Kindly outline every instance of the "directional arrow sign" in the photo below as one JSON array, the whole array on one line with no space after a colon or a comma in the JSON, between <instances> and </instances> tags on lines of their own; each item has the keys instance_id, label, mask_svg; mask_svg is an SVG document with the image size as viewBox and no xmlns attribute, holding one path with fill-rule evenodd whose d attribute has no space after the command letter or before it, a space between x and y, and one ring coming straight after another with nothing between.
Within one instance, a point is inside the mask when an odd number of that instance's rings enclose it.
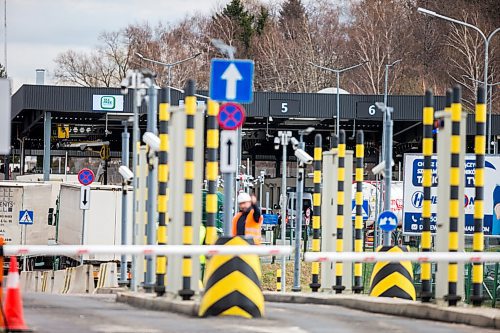
<instances>
[{"instance_id":1,"label":"directional arrow sign","mask_svg":"<svg viewBox=\"0 0 500 333\"><path fill-rule=\"evenodd\" d=\"M226 81L226 99L228 100L232 100L236 99L237 86L237 82L243 79L243 78L234 63L231 63L224 72L221 77L222 79Z\"/></svg>"},{"instance_id":2,"label":"directional arrow sign","mask_svg":"<svg viewBox=\"0 0 500 333\"><path fill-rule=\"evenodd\" d=\"M80 205L80 209L84 210L88 210L90 207L90 195L91 189L90 191L90 186L82 186L81 188Z\"/></svg>"},{"instance_id":3,"label":"directional arrow sign","mask_svg":"<svg viewBox=\"0 0 500 333\"><path fill-rule=\"evenodd\" d=\"M237 137L237 131L221 131L220 141L220 171L223 173L235 173L237 170Z\"/></svg>"},{"instance_id":4,"label":"directional arrow sign","mask_svg":"<svg viewBox=\"0 0 500 333\"><path fill-rule=\"evenodd\" d=\"M210 88L210 98L216 101L229 101L243 103L251 103L253 98L253 85L254 65L253 61L249 60L212 59L211 65Z\"/></svg>"},{"instance_id":5,"label":"directional arrow sign","mask_svg":"<svg viewBox=\"0 0 500 333\"><path fill-rule=\"evenodd\" d=\"M383 231L391 231L395 229L396 229L398 220L397 221L397 216L391 211L385 211L380 214L378 219L378 223L380 227Z\"/></svg>"}]
</instances>

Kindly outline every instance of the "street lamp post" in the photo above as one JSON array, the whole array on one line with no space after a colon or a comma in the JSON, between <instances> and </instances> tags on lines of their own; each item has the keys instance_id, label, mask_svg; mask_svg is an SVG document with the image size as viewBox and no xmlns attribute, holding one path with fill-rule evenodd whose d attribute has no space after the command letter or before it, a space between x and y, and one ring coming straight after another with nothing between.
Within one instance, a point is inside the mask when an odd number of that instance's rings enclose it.
<instances>
[{"instance_id":1,"label":"street lamp post","mask_svg":"<svg viewBox=\"0 0 500 333\"><path fill-rule=\"evenodd\" d=\"M167 69L167 102L170 106L171 102L171 96L170 92L171 88L171 73L172 67L188 61L194 59L200 55L201 55L201 52L187 58L171 63L167 63L159 61L144 57L141 53L135 52L135 53L141 60L162 66L166 67Z\"/></svg>"},{"instance_id":2,"label":"street lamp post","mask_svg":"<svg viewBox=\"0 0 500 333\"><path fill-rule=\"evenodd\" d=\"M397 64L403 60L401 59L399 59L390 64L386 64L385 67L385 73L384 92L384 104L387 105L388 99L388 85L389 69Z\"/></svg>"},{"instance_id":3,"label":"street lamp post","mask_svg":"<svg viewBox=\"0 0 500 333\"><path fill-rule=\"evenodd\" d=\"M329 68L315 64L312 62L308 62L310 65L327 71L336 73L336 86L337 84L336 91L336 123L335 134L337 135L339 134L340 112L340 74L342 73L358 67L367 63L369 61L364 61L364 62L348 67L340 69L335 69Z\"/></svg>"},{"instance_id":4,"label":"street lamp post","mask_svg":"<svg viewBox=\"0 0 500 333\"><path fill-rule=\"evenodd\" d=\"M487 103L487 96L488 74L489 52L489 45L493 36L500 31L500 27L496 29L487 36L478 27L466 22L455 19L442 15L430 10L424 8L418 7L417 11L422 14L431 16L439 18L450 22L468 27L473 29L478 32L483 39L485 44L484 63L484 77L483 84L485 88L485 100ZM488 154L492 153L491 152L491 114L491 108L488 117L488 122L489 126L487 142Z\"/></svg>"},{"instance_id":5,"label":"street lamp post","mask_svg":"<svg viewBox=\"0 0 500 333\"><path fill-rule=\"evenodd\" d=\"M384 105L387 106L388 104L388 89L389 73L389 69L399 63L403 59L398 59L390 64L386 64L385 67L384 92ZM382 148L382 152L380 161L384 160L386 153L386 144L387 146L386 138L387 122L387 118L384 113L383 122L383 133ZM385 194L390 193L390 188L389 190L385 189L387 181L380 183L380 192ZM379 214L382 210L382 195L377 197L378 201L376 203L378 208ZM378 235L377 230L378 226L374 224L374 233L375 239L375 245L379 244L377 239ZM392 132L390 136L392 139ZM374 217L377 218L377 216Z\"/></svg>"},{"instance_id":6,"label":"street lamp post","mask_svg":"<svg viewBox=\"0 0 500 333\"><path fill-rule=\"evenodd\" d=\"M392 146L393 122L392 118L393 108L387 106L383 103L377 102L376 107L384 113L384 128L383 145L385 145L384 158L384 211L389 211L391 203L391 192L392 170ZM383 246L391 246L391 239L392 231L383 231L383 237L382 242ZM374 228L379 227L375 225Z\"/></svg>"}]
</instances>

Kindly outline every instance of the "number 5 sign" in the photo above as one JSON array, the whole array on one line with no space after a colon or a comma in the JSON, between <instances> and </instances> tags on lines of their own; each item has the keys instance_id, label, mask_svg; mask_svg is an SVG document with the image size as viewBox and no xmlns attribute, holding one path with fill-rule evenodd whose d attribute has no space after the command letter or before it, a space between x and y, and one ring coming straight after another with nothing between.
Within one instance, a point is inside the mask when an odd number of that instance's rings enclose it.
<instances>
[{"instance_id":1,"label":"number 5 sign","mask_svg":"<svg viewBox=\"0 0 500 333\"><path fill-rule=\"evenodd\" d=\"M300 101L296 100L280 99L271 99L269 102L270 115L274 117L281 117L300 116Z\"/></svg>"}]
</instances>

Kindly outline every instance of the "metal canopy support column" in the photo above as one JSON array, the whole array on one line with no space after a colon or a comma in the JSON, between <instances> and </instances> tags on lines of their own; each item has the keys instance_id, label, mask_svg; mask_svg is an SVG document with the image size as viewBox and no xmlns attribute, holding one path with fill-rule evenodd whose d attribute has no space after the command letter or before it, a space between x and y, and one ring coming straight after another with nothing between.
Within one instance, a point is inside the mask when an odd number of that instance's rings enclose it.
<instances>
[{"instance_id":1,"label":"metal canopy support column","mask_svg":"<svg viewBox=\"0 0 500 333\"><path fill-rule=\"evenodd\" d=\"M43 167L43 177L44 181L49 181L50 179L51 156L50 150L51 138L51 130L52 120L50 111L44 111L44 144Z\"/></svg>"}]
</instances>

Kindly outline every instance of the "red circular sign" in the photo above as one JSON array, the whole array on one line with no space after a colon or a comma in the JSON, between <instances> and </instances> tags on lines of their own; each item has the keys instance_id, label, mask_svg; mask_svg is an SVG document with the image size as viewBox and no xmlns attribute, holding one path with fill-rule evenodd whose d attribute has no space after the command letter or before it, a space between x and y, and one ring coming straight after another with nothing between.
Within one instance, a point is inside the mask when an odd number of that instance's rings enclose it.
<instances>
[{"instance_id":1,"label":"red circular sign","mask_svg":"<svg viewBox=\"0 0 500 333\"><path fill-rule=\"evenodd\" d=\"M85 186L92 184L92 183L95 179L95 175L94 175L93 171L87 168L83 168L78 174L78 180L80 183L81 184Z\"/></svg>"},{"instance_id":2,"label":"red circular sign","mask_svg":"<svg viewBox=\"0 0 500 333\"><path fill-rule=\"evenodd\" d=\"M245 120L245 112L244 108L240 105L232 102L221 104L217 118L220 127L225 130L234 130L242 126Z\"/></svg>"}]
</instances>

